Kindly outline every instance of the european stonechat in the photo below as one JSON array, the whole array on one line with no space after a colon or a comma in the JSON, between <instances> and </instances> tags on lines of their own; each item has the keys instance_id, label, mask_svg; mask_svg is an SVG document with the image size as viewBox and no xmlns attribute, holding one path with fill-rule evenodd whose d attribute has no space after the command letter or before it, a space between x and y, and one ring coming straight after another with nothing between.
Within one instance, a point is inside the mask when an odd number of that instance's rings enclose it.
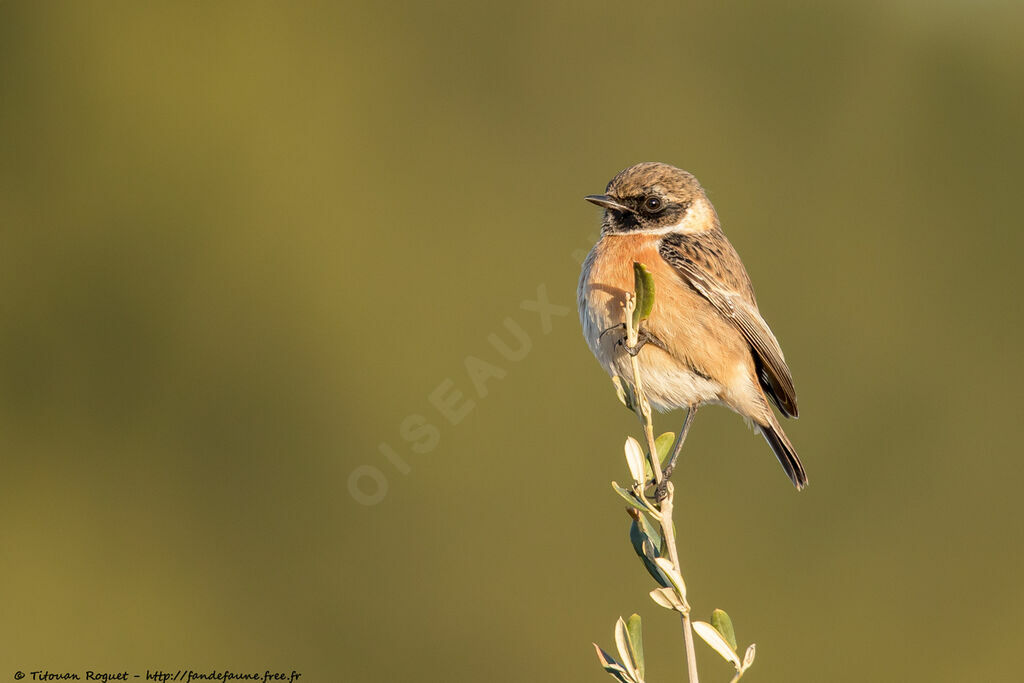
<instances>
[{"instance_id":1,"label":"european stonechat","mask_svg":"<svg viewBox=\"0 0 1024 683\"><path fill-rule=\"evenodd\" d=\"M676 442L676 456L698 406L721 403L745 418L763 435L798 490L809 482L799 457L771 408L769 399L785 417L797 417L798 409L792 377L776 338L760 314L750 280L737 252L722 232L716 212L694 175L667 164L648 162L629 167L611 179L604 194L587 196L586 200L604 208L601 237L584 262L578 288L578 307L585 338L595 356L612 376L633 377L628 354L636 355L639 348L626 348L620 334L604 334L623 327L625 294L634 290L634 262L645 264L654 278L656 294L653 309L641 328L644 351L637 356L647 397L655 410L688 409L686 422Z\"/></svg>"}]
</instances>

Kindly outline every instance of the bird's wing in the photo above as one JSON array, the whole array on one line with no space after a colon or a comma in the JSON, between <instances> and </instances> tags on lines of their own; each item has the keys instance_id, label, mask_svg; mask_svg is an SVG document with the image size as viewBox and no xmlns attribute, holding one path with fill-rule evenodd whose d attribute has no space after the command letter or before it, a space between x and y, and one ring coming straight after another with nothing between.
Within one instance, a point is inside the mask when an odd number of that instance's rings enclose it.
<instances>
[{"instance_id":1,"label":"bird's wing","mask_svg":"<svg viewBox=\"0 0 1024 683\"><path fill-rule=\"evenodd\" d=\"M750 280L735 250L719 229L697 234L672 233L662 240L659 250L660 255L689 285L711 303L715 309L734 324L741 332L753 351L761 385L785 415L794 417L798 415L796 395L791 374L777 340L759 313Z\"/></svg>"}]
</instances>

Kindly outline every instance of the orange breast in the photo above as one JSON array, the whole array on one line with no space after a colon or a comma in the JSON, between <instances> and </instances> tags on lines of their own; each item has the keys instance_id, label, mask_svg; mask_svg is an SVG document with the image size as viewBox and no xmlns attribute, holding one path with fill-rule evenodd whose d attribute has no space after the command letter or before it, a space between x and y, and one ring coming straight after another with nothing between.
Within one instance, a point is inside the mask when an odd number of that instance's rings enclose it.
<instances>
[{"instance_id":1,"label":"orange breast","mask_svg":"<svg viewBox=\"0 0 1024 683\"><path fill-rule=\"evenodd\" d=\"M641 262L654 274L656 290L655 307L659 306L659 295L663 288L667 288L664 275L657 271L668 267L658 253L658 241L656 237L641 235L617 235L603 237L594 248L586 285L591 306L597 305L602 309L601 314L609 320L622 321L622 312L626 293L634 291L634 262Z\"/></svg>"},{"instance_id":2,"label":"orange breast","mask_svg":"<svg viewBox=\"0 0 1024 683\"><path fill-rule=\"evenodd\" d=\"M693 393L687 386L675 392L675 385L706 378L715 384L726 385L734 383L737 374L753 377L753 363L749 349L738 330L715 311L709 302L687 284L671 266L662 259L658 251L659 237L655 235L605 235L593 249L584 265L578 293L578 302L585 335L593 352L610 373L630 377L625 354L616 344L623 334L616 330L598 339L602 331L623 322L625 294L634 290L633 262L641 262L651 272L655 282L655 301L650 318L643 325L665 345L665 351L648 344L639 356L645 378L650 377L651 390L664 386L660 403L667 405L677 402L672 396ZM729 402L726 396L717 397Z\"/></svg>"}]
</instances>

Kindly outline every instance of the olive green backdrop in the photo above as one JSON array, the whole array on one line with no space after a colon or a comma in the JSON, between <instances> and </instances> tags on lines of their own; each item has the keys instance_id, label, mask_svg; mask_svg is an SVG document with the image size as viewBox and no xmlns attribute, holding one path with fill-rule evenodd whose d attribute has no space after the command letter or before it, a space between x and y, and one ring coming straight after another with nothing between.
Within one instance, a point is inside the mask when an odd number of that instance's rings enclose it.
<instances>
[{"instance_id":1,"label":"olive green backdrop","mask_svg":"<svg viewBox=\"0 0 1024 683\"><path fill-rule=\"evenodd\" d=\"M0 3L0 594L0 680L19 670L300 670L304 681L604 681L589 642L611 647L614 619L638 610L644 617L650 682L684 680L678 623L646 597L651 585L626 540L628 520L608 481L627 477L621 443L638 430L584 344L574 310L579 251L591 246L600 211L581 200L623 167L648 159L678 164L701 178L744 260L795 375L803 417L786 425L810 473L811 487L797 495L762 440L721 407L700 413L677 475L678 533L692 604L702 619L718 606L732 613L740 641L759 644L751 681L986 681L1018 679L1024 608L1021 574L1021 184L1024 180L1024 53L1020 4L996 2L548 3ZM698 642L704 681L728 681L730 668ZM659 418L661 431L679 427L678 414Z\"/></svg>"}]
</instances>

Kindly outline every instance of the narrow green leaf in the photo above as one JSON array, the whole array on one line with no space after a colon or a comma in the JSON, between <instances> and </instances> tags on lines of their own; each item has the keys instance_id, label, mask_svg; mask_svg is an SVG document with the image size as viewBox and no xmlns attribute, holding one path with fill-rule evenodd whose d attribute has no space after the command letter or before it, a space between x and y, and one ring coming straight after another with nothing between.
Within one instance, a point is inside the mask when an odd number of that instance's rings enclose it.
<instances>
[{"instance_id":1,"label":"narrow green leaf","mask_svg":"<svg viewBox=\"0 0 1024 683\"><path fill-rule=\"evenodd\" d=\"M671 449L674 444L676 435L672 432L666 432L656 438L655 445L659 462L664 464L670 453Z\"/></svg>"},{"instance_id":2,"label":"narrow green leaf","mask_svg":"<svg viewBox=\"0 0 1024 683\"><path fill-rule=\"evenodd\" d=\"M646 512L649 509L637 497L632 490L621 487L617 483L613 481L612 484L613 489L633 508L637 510Z\"/></svg>"},{"instance_id":3,"label":"narrow green leaf","mask_svg":"<svg viewBox=\"0 0 1024 683\"><path fill-rule=\"evenodd\" d=\"M671 578L666 572L660 561L664 559L658 556L656 548L651 543L649 539L644 541L643 546L643 553L641 557L649 573L661 587L674 587L675 585Z\"/></svg>"},{"instance_id":4,"label":"narrow green leaf","mask_svg":"<svg viewBox=\"0 0 1024 683\"><path fill-rule=\"evenodd\" d=\"M658 555L662 554L660 551L662 544L662 540L660 528L651 521L648 515L641 515L640 523L641 525L641 529L650 540L654 549L659 550Z\"/></svg>"},{"instance_id":5,"label":"narrow green leaf","mask_svg":"<svg viewBox=\"0 0 1024 683\"><path fill-rule=\"evenodd\" d=\"M623 405L632 412L636 411L637 402L632 385L625 381L618 375L612 376L612 382L618 398Z\"/></svg>"},{"instance_id":6,"label":"narrow green leaf","mask_svg":"<svg viewBox=\"0 0 1024 683\"><path fill-rule=\"evenodd\" d=\"M642 679L636 663L636 653L632 650L624 620L620 617L616 623L615 632L615 636L617 648L622 661L622 665L633 679L638 681Z\"/></svg>"},{"instance_id":7,"label":"narrow green leaf","mask_svg":"<svg viewBox=\"0 0 1024 683\"><path fill-rule=\"evenodd\" d=\"M695 621L692 625L694 630L702 639L725 659L730 662L739 670L742 666L740 659L721 634L710 624L700 621Z\"/></svg>"},{"instance_id":8,"label":"narrow green leaf","mask_svg":"<svg viewBox=\"0 0 1024 683\"><path fill-rule=\"evenodd\" d=\"M595 646L596 654L603 669L621 683L636 683L622 665L595 643L591 643Z\"/></svg>"},{"instance_id":9,"label":"narrow green leaf","mask_svg":"<svg viewBox=\"0 0 1024 683\"><path fill-rule=\"evenodd\" d=\"M644 467L644 455L639 443L633 436L627 438L624 448L626 460L635 486L642 488L645 482Z\"/></svg>"},{"instance_id":10,"label":"narrow green leaf","mask_svg":"<svg viewBox=\"0 0 1024 683\"><path fill-rule=\"evenodd\" d=\"M659 436L655 441L655 448L659 464L664 463L670 452L675 440L675 434L672 432L666 432ZM649 480L653 480L653 473L651 469L651 460L648 456L645 460L645 473Z\"/></svg>"},{"instance_id":11,"label":"narrow green leaf","mask_svg":"<svg viewBox=\"0 0 1024 683\"><path fill-rule=\"evenodd\" d=\"M639 323L649 317L654 306L655 288L653 277L644 265L638 262L634 262L634 282L636 301L636 307L633 313L633 329L639 329Z\"/></svg>"},{"instance_id":12,"label":"narrow green leaf","mask_svg":"<svg viewBox=\"0 0 1024 683\"><path fill-rule=\"evenodd\" d=\"M737 643L733 625L729 616L724 610L716 609L712 612L711 623L714 627L725 639L729 643L734 651L737 647Z\"/></svg>"},{"instance_id":13,"label":"narrow green leaf","mask_svg":"<svg viewBox=\"0 0 1024 683\"><path fill-rule=\"evenodd\" d=\"M654 561L658 557L656 548L651 539L643 530L642 523L637 521L638 516L641 520L645 516L639 512L628 511L634 517L630 527L630 540L634 550L643 563L648 572L661 587L673 586L671 582Z\"/></svg>"},{"instance_id":14,"label":"narrow green leaf","mask_svg":"<svg viewBox=\"0 0 1024 683\"><path fill-rule=\"evenodd\" d=\"M653 601L657 604L667 609L683 611L683 605L673 587L664 587L652 590L649 594Z\"/></svg>"},{"instance_id":15,"label":"narrow green leaf","mask_svg":"<svg viewBox=\"0 0 1024 683\"><path fill-rule=\"evenodd\" d=\"M641 618L638 614L634 613L629 618L626 623L628 637L634 656L638 673L641 680L645 678L645 666L643 645L642 638L642 631Z\"/></svg>"},{"instance_id":16,"label":"narrow green leaf","mask_svg":"<svg viewBox=\"0 0 1024 683\"><path fill-rule=\"evenodd\" d=\"M632 518L629 534L631 543L635 551L640 557L644 556L643 544L645 541L650 542L651 540L645 533L642 526L638 521L642 513L634 509L628 509L627 512Z\"/></svg>"},{"instance_id":17,"label":"narrow green leaf","mask_svg":"<svg viewBox=\"0 0 1024 683\"><path fill-rule=\"evenodd\" d=\"M686 587L682 577L673 565L669 559L662 557L658 557L654 560L657 565L665 574L669 579L683 600L686 600Z\"/></svg>"}]
</instances>

